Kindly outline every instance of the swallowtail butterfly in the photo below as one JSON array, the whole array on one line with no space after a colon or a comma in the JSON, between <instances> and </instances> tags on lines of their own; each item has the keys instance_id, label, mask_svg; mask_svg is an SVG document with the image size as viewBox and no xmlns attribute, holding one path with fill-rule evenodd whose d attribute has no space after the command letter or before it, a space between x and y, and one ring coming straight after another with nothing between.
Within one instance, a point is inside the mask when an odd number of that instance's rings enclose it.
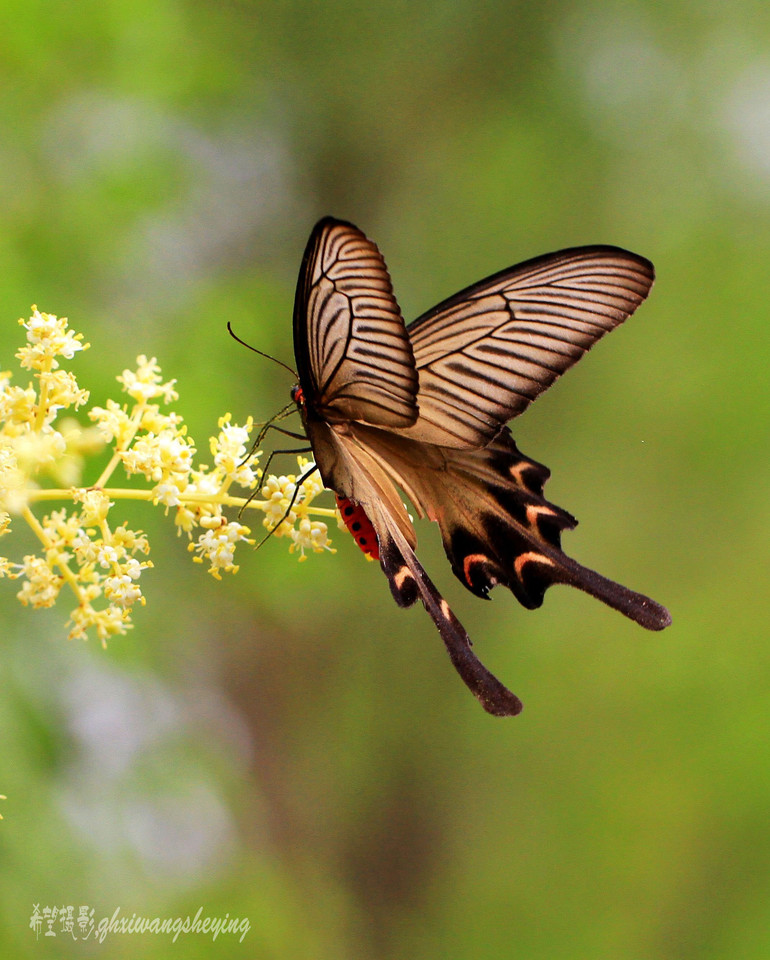
<instances>
[{"instance_id":1,"label":"swallowtail butterfly","mask_svg":"<svg viewBox=\"0 0 770 960\"><path fill-rule=\"evenodd\" d=\"M452 570L465 587L482 598L497 584L506 585L526 608L540 607L547 587L560 582L585 591L646 628L659 631L672 621L663 606L582 566L561 552L560 533L577 525L572 515L544 499L548 468L520 454L507 425L601 338L628 318L648 294L655 277L651 262L611 245L579 247L542 256L504 270L461 291L405 326L385 263L376 245L350 223L326 217L314 227L302 261L295 300L293 330L299 385L293 391L322 481L336 493L343 515L363 549L379 560L397 604L406 607L420 599L435 623L458 673L487 712L514 716L523 705L476 657L466 632L415 556L416 535L399 491L404 491L418 514L437 522Z\"/></svg>"}]
</instances>

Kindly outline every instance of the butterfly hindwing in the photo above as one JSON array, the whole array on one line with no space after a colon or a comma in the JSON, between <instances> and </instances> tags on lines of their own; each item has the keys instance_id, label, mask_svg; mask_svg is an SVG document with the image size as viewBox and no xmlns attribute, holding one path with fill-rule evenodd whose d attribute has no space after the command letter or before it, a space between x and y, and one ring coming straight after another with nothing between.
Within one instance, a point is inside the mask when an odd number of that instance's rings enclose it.
<instances>
[{"instance_id":1,"label":"butterfly hindwing","mask_svg":"<svg viewBox=\"0 0 770 960\"><path fill-rule=\"evenodd\" d=\"M561 532L576 527L577 522L569 513L546 500L543 494L543 484L548 475L546 468L526 458L520 452L506 428L488 447L478 451L453 451L448 454L448 468L433 479L433 495L442 498L445 504L439 522L445 549L455 574L462 583L476 594L484 596L498 583L509 587L522 605L530 609L541 606L546 589L556 583L566 584L588 593L648 629L659 630L670 624L669 612L654 601L613 581L578 563L564 553L561 547Z\"/></svg>"},{"instance_id":2,"label":"butterfly hindwing","mask_svg":"<svg viewBox=\"0 0 770 960\"><path fill-rule=\"evenodd\" d=\"M456 576L467 589L484 598L495 585L508 586L523 606L532 609L540 606L548 586L562 582L588 593L649 629L661 629L671 622L667 610L648 598L628 589L573 561L561 548L561 531L574 528L578 522L566 511L546 500L543 490L550 473L546 467L521 455L507 427L487 447L477 450L432 447L391 432L359 424L352 427L353 436L395 484L404 489L420 514L438 523L446 553Z\"/></svg>"}]
</instances>

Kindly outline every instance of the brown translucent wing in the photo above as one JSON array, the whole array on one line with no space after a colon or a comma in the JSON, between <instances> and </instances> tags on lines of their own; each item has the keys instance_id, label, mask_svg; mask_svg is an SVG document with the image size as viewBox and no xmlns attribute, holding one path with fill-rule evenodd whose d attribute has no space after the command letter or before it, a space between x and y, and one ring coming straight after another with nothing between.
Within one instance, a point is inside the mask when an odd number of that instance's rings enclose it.
<instances>
[{"instance_id":1,"label":"brown translucent wing","mask_svg":"<svg viewBox=\"0 0 770 960\"><path fill-rule=\"evenodd\" d=\"M294 343L300 381L307 403L326 421L358 420L392 428L407 427L415 422L417 415L416 399L418 380L411 346L383 258L375 244L351 224L328 218L317 223L308 243L300 273L294 311Z\"/></svg>"},{"instance_id":2,"label":"brown translucent wing","mask_svg":"<svg viewBox=\"0 0 770 960\"><path fill-rule=\"evenodd\" d=\"M496 435L502 425L521 412L605 334L623 322L647 296L655 277L651 262L625 250L605 245L569 249L537 258L501 272L466 289L421 316L408 327L419 377L419 420L405 435L430 443L461 448L485 446Z\"/></svg>"},{"instance_id":3,"label":"brown translucent wing","mask_svg":"<svg viewBox=\"0 0 770 960\"><path fill-rule=\"evenodd\" d=\"M327 486L363 507L377 534L381 566L388 579L394 599L401 606L410 606L419 598L434 621L455 668L467 686L489 713L499 716L515 715L523 708L520 700L486 669L473 652L467 633L427 575L414 553L415 539L414 530L396 489L375 448L370 447L354 433L360 425L352 425L350 430L339 431L319 420L308 419L307 426L318 467ZM395 436L383 430L375 430L377 434Z\"/></svg>"},{"instance_id":4,"label":"brown translucent wing","mask_svg":"<svg viewBox=\"0 0 770 960\"><path fill-rule=\"evenodd\" d=\"M548 468L521 455L506 427L485 449L465 450L429 446L377 429L356 425L353 434L391 479L401 487L421 514L439 523L446 553L456 576L469 590L484 598L497 583L507 586L527 609L541 606L546 588L560 582L585 591L646 628L658 631L671 623L668 611L651 599L610 580L571 559L561 550L560 531L576 527L577 522L570 514L546 500L542 491L549 474Z\"/></svg>"}]
</instances>

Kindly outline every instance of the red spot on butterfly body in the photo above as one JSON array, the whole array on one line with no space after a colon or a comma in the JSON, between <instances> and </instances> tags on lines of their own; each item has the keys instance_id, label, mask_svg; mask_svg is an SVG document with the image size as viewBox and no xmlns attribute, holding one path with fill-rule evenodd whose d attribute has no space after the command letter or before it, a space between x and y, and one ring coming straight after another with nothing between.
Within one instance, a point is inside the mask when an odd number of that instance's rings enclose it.
<instances>
[{"instance_id":1,"label":"red spot on butterfly body","mask_svg":"<svg viewBox=\"0 0 770 960\"><path fill-rule=\"evenodd\" d=\"M362 506L342 496L335 494L338 509L346 526L362 551L367 555L376 560L380 559L378 540L373 526Z\"/></svg>"}]
</instances>

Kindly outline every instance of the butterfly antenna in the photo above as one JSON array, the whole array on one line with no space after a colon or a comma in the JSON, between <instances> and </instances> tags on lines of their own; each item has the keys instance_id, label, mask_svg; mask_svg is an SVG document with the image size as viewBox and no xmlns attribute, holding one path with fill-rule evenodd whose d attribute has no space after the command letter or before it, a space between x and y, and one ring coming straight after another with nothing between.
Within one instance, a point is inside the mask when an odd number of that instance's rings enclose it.
<instances>
[{"instance_id":1,"label":"butterfly antenna","mask_svg":"<svg viewBox=\"0 0 770 960\"><path fill-rule=\"evenodd\" d=\"M298 374L294 369L278 359L258 349L247 343L235 334L232 328L230 321L227 321L227 328L230 335L239 343L248 349L257 354L278 364L292 374L295 380L299 380Z\"/></svg>"}]
</instances>

